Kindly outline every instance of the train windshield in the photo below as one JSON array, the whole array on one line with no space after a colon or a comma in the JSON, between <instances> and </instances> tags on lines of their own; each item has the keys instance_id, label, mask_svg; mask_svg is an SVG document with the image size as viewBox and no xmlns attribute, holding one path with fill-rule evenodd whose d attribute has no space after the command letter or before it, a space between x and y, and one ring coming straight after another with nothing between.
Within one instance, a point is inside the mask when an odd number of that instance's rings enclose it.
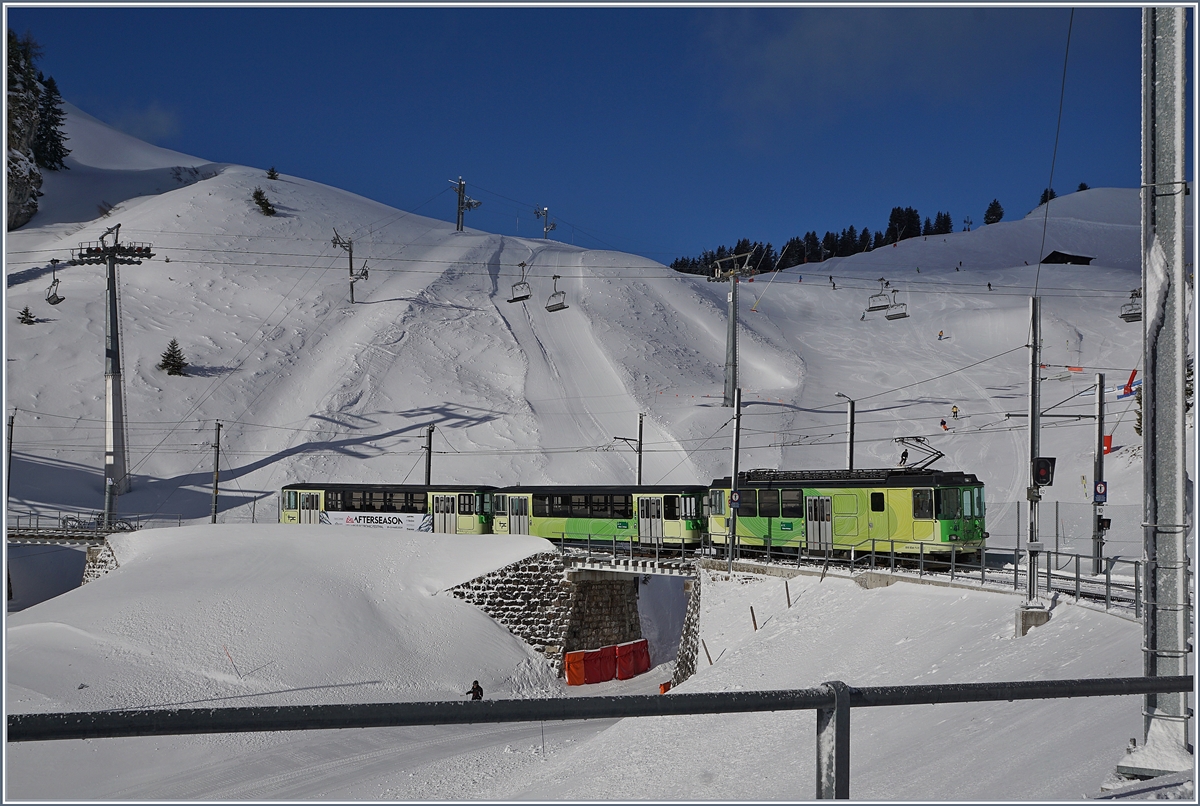
<instances>
[{"instance_id":1,"label":"train windshield","mask_svg":"<svg viewBox=\"0 0 1200 806\"><path fill-rule=\"evenodd\" d=\"M958 488L935 489L936 517L941 520L957 519L960 515L960 496Z\"/></svg>"}]
</instances>

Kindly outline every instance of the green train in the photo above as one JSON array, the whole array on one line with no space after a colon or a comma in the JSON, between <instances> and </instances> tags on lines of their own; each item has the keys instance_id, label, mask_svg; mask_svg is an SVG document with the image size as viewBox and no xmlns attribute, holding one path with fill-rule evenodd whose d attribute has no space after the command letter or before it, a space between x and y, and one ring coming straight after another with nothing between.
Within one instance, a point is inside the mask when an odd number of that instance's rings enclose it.
<instances>
[{"instance_id":1,"label":"green train","mask_svg":"<svg viewBox=\"0 0 1200 806\"><path fill-rule=\"evenodd\" d=\"M730 476L704 485L574 485L497 487L486 485L290 484L281 489L280 522L395 528L453 534L528 534L553 540L688 549L729 544L733 489ZM923 468L807 471L752 470L738 474L737 546L774 552L889 551L907 555L981 549L986 541L984 485L972 474Z\"/></svg>"},{"instance_id":2,"label":"green train","mask_svg":"<svg viewBox=\"0 0 1200 806\"><path fill-rule=\"evenodd\" d=\"M611 542L615 543L685 547L700 546L704 524L703 504L708 490L702 486L569 486L515 487L499 489L492 492L493 532L499 534L528 534L556 540Z\"/></svg>"},{"instance_id":3,"label":"green train","mask_svg":"<svg viewBox=\"0 0 1200 806\"><path fill-rule=\"evenodd\" d=\"M973 474L900 468L821 471L753 470L738 474L737 543L744 547L762 547L770 549L803 549L809 553L830 550L893 550L905 554L980 549L989 535L985 530L984 486ZM730 477L714 480L707 495L708 533L714 546L728 544L732 486Z\"/></svg>"}]
</instances>

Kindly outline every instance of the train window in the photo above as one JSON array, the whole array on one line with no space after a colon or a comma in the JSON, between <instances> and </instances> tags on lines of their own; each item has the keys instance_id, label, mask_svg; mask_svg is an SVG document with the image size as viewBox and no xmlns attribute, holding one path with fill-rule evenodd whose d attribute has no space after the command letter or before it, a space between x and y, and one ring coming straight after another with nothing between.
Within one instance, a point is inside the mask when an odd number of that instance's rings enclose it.
<instances>
[{"instance_id":1,"label":"train window","mask_svg":"<svg viewBox=\"0 0 1200 806\"><path fill-rule=\"evenodd\" d=\"M709 515L715 515L720 516L725 514L725 500L724 491L720 490L710 490L708 498Z\"/></svg>"},{"instance_id":2,"label":"train window","mask_svg":"<svg viewBox=\"0 0 1200 806\"><path fill-rule=\"evenodd\" d=\"M587 495L580 494L578 495L571 495L569 507L570 517L577 518L585 518L589 517L589 504Z\"/></svg>"},{"instance_id":3,"label":"train window","mask_svg":"<svg viewBox=\"0 0 1200 806\"><path fill-rule=\"evenodd\" d=\"M482 493L477 495L477 511L481 512L484 514L492 514L492 497L491 493Z\"/></svg>"},{"instance_id":4,"label":"train window","mask_svg":"<svg viewBox=\"0 0 1200 806\"><path fill-rule=\"evenodd\" d=\"M803 494L802 490L781 490L781 518L804 518L804 513Z\"/></svg>"},{"instance_id":5,"label":"train window","mask_svg":"<svg viewBox=\"0 0 1200 806\"><path fill-rule=\"evenodd\" d=\"M396 510L394 498L395 498L394 493L384 491L382 495L381 511L388 512L395 512Z\"/></svg>"},{"instance_id":6,"label":"train window","mask_svg":"<svg viewBox=\"0 0 1200 806\"><path fill-rule=\"evenodd\" d=\"M403 513L418 514L424 514L427 510L427 495L424 493L418 493L406 492L401 494L397 494L395 497L399 511Z\"/></svg>"},{"instance_id":7,"label":"train window","mask_svg":"<svg viewBox=\"0 0 1200 806\"><path fill-rule=\"evenodd\" d=\"M363 499L363 492L359 491L347 491L343 493L343 502L344 508L348 511L362 511L364 506Z\"/></svg>"},{"instance_id":8,"label":"train window","mask_svg":"<svg viewBox=\"0 0 1200 806\"><path fill-rule=\"evenodd\" d=\"M534 517L550 517L550 496L535 494L532 496L533 514Z\"/></svg>"},{"instance_id":9,"label":"train window","mask_svg":"<svg viewBox=\"0 0 1200 806\"><path fill-rule=\"evenodd\" d=\"M918 488L912 490L912 506L914 519L933 519L934 515L934 509L933 492L932 488Z\"/></svg>"},{"instance_id":10,"label":"train window","mask_svg":"<svg viewBox=\"0 0 1200 806\"><path fill-rule=\"evenodd\" d=\"M298 508L297 499L297 492L293 490L284 491L283 497L284 501L283 508L286 510L295 510Z\"/></svg>"},{"instance_id":11,"label":"train window","mask_svg":"<svg viewBox=\"0 0 1200 806\"><path fill-rule=\"evenodd\" d=\"M759 490L759 516L764 517L775 518L779 517L780 510L779 505L779 490Z\"/></svg>"},{"instance_id":12,"label":"train window","mask_svg":"<svg viewBox=\"0 0 1200 806\"><path fill-rule=\"evenodd\" d=\"M609 518L611 515L611 505L609 496L600 494L595 494L590 496L590 503L589 508L591 517L596 518Z\"/></svg>"},{"instance_id":13,"label":"train window","mask_svg":"<svg viewBox=\"0 0 1200 806\"><path fill-rule=\"evenodd\" d=\"M753 489L744 489L740 491L740 506L738 512L738 518L758 517L757 496L757 491Z\"/></svg>"},{"instance_id":14,"label":"train window","mask_svg":"<svg viewBox=\"0 0 1200 806\"><path fill-rule=\"evenodd\" d=\"M496 515L507 515L507 496L502 494L497 494L492 496L493 510Z\"/></svg>"},{"instance_id":15,"label":"train window","mask_svg":"<svg viewBox=\"0 0 1200 806\"><path fill-rule=\"evenodd\" d=\"M468 493L458 494L458 514L470 515L475 514L475 498L474 494Z\"/></svg>"},{"instance_id":16,"label":"train window","mask_svg":"<svg viewBox=\"0 0 1200 806\"><path fill-rule=\"evenodd\" d=\"M872 512L881 512L885 511L885 496L883 492L872 492L870 495L870 508Z\"/></svg>"},{"instance_id":17,"label":"train window","mask_svg":"<svg viewBox=\"0 0 1200 806\"><path fill-rule=\"evenodd\" d=\"M960 513L959 506L959 491L953 487L948 489L935 489L935 496L936 511L938 519L957 519Z\"/></svg>"},{"instance_id":18,"label":"train window","mask_svg":"<svg viewBox=\"0 0 1200 806\"><path fill-rule=\"evenodd\" d=\"M695 497L689 496L683 496L681 499L681 506L680 517L683 519L696 519L698 510L698 501Z\"/></svg>"},{"instance_id":19,"label":"train window","mask_svg":"<svg viewBox=\"0 0 1200 806\"><path fill-rule=\"evenodd\" d=\"M962 513L964 518L970 518L974 517L973 512L973 497L971 489L964 489L961 491L962 505Z\"/></svg>"},{"instance_id":20,"label":"train window","mask_svg":"<svg viewBox=\"0 0 1200 806\"><path fill-rule=\"evenodd\" d=\"M666 495L663 499L663 516L664 520L670 520L674 521L679 519L679 500L680 496L676 495Z\"/></svg>"},{"instance_id":21,"label":"train window","mask_svg":"<svg viewBox=\"0 0 1200 806\"><path fill-rule=\"evenodd\" d=\"M566 495L550 495L550 517L566 518L570 516L570 496Z\"/></svg>"},{"instance_id":22,"label":"train window","mask_svg":"<svg viewBox=\"0 0 1200 806\"><path fill-rule=\"evenodd\" d=\"M985 508L984 487L974 488L975 496L975 507L976 517L981 518L985 516Z\"/></svg>"},{"instance_id":23,"label":"train window","mask_svg":"<svg viewBox=\"0 0 1200 806\"><path fill-rule=\"evenodd\" d=\"M622 494L614 494L612 497L612 517L619 518L631 518L633 515L632 500L632 495Z\"/></svg>"}]
</instances>

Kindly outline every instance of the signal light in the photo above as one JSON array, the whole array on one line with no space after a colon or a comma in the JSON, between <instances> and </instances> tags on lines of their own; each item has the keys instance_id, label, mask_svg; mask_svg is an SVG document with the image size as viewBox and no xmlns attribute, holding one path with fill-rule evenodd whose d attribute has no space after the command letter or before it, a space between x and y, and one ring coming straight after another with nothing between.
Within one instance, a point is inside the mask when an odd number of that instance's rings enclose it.
<instances>
[{"instance_id":1,"label":"signal light","mask_svg":"<svg viewBox=\"0 0 1200 806\"><path fill-rule=\"evenodd\" d=\"M1036 486L1051 486L1052 482L1056 458L1046 457L1039 457L1034 459L1034 466L1033 479Z\"/></svg>"}]
</instances>

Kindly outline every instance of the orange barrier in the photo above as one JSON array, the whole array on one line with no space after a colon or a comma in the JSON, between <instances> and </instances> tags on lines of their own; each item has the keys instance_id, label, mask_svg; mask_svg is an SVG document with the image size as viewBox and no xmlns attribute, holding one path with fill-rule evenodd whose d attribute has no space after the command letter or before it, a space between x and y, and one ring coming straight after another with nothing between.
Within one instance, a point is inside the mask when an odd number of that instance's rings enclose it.
<instances>
[{"instance_id":1,"label":"orange barrier","mask_svg":"<svg viewBox=\"0 0 1200 806\"><path fill-rule=\"evenodd\" d=\"M584 671L585 683L597 683L611 680L617 675L617 663L616 646L612 645L593 650L585 650L584 655Z\"/></svg>"},{"instance_id":2,"label":"orange barrier","mask_svg":"<svg viewBox=\"0 0 1200 806\"><path fill-rule=\"evenodd\" d=\"M637 641L602 647L597 649L573 651L564 653L564 668L567 685L578 685L604 682L616 678L625 680L650 670L650 662L647 639L641 639Z\"/></svg>"},{"instance_id":3,"label":"orange barrier","mask_svg":"<svg viewBox=\"0 0 1200 806\"><path fill-rule=\"evenodd\" d=\"M615 646L617 663L616 675L618 679L628 679L647 671L651 668L648 650L648 643L645 638L637 641L620 644Z\"/></svg>"},{"instance_id":4,"label":"orange barrier","mask_svg":"<svg viewBox=\"0 0 1200 806\"><path fill-rule=\"evenodd\" d=\"M568 685L581 685L585 683L584 657L585 653L582 651L565 652L565 666L566 680Z\"/></svg>"}]
</instances>

